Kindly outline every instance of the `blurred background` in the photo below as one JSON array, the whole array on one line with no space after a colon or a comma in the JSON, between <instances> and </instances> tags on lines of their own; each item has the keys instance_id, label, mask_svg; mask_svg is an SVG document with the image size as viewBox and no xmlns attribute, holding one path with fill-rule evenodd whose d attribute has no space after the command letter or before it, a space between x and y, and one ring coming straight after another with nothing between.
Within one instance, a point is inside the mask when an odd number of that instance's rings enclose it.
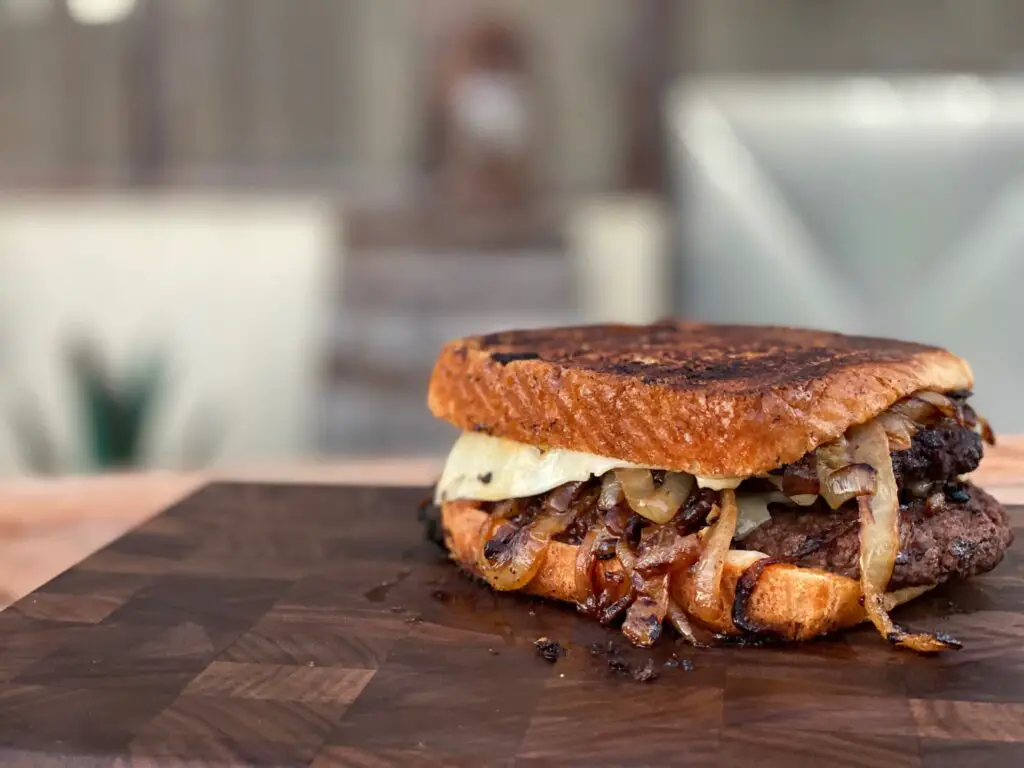
<instances>
[{"instance_id":1,"label":"blurred background","mask_svg":"<svg viewBox=\"0 0 1024 768\"><path fill-rule=\"evenodd\" d=\"M515 327L611 320L646 322L669 314L716 321L798 324L935 342L969 358L977 375L976 404L1002 433L1024 432L1016 384L1024 373L1017 287L1024 284L1024 5L1016 0L547 0L0 0L0 475L86 473L117 467L199 468L294 463L341 456L441 456L455 433L426 412L424 392L434 356L449 337Z\"/></svg>"}]
</instances>

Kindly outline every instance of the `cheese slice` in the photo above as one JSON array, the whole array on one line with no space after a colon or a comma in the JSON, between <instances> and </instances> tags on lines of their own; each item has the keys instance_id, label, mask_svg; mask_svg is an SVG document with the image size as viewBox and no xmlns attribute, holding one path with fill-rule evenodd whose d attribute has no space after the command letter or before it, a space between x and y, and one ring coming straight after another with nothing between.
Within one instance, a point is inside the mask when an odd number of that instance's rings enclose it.
<instances>
[{"instance_id":1,"label":"cheese slice","mask_svg":"<svg viewBox=\"0 0 1024 768\"><path fill-rule=\"evenodd\" d=\"M435 490L435 502L463 499L490 501L527 497L543 493L569 482L585 481L617 468L658 469L612 458L581 452L557 449L544 449L510 440L473 432L464 432L458 439L450 452L441 478ZM717 489L734 488L741 482L741 478L697 478L698 486Z\"/></svg>"},{"instance_id":2,"label":"cheese slice","mask_svg":"<svg viewBox=\"0 0 1024 768\"><path fill-rule=\"evenodd\" d=\"M736 494L737 512L737 521L734 538L741 540L758 528L771 520L768 504L775 502L791 505L792 501L778 491L767 493L740 493Z\"/></svg>"}]
</instances>

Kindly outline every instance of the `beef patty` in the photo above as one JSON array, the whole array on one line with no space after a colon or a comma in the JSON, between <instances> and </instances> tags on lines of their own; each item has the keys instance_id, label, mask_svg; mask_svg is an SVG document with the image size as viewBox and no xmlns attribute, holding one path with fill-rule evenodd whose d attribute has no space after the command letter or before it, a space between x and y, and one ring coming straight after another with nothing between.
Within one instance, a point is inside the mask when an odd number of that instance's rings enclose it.
<instances>
[{"instance_id":1,"label":"beef patty","mask_svg":"<svg viewBox=\"0 0 1024 768\"><path fill-rule=\"evenodd\" d=\"M897 485L901 489L915 483L934 481L944 482L954 480L958 475L970 473L979 466L983 453L982 438L972 429L949 420L944 423L934 426L920 429L913 437L911 447L905 450L891 452L893 469ZM816 491L817 483L816 455L812 452L799 460L782 468L777 474L811 483Z\"/></svg>"},{"instance_id":2,"label":"beef patty","mask_svg":"<svg viewBox=\"0 0 1024 768\"><path fill-rule=\"evenodd\" d=\"M914 436L911 448L892 453L893 468L898 487L904 487L912 483L924 481L940 481L952 479L958 475L972 472L980 463L983 453L982 439L974 430L961 426L953 424L922 429Z\"/></svg>"},{"instance_id":3,"label":"beef patty","mask_svg":"<svg viewBox=\"0 0 1024 768\"><path fill-rule=\"evenodd\" d=\"M932 515L925 500L916 500L900 507L900 546L889 588L894 589L911 586L942 583L952 578L963 578L986 572L998 565L1013 540L1013 534L1006 511L994 498L979 488L966 484L959 488L967 493L949 493L944 508ZM796 561L798 565L822 569L852 578L859 578L859 526L857 509L852 505L831 513L819 511L815 508L795 510L772 505L772 520L756 529L741 542L733 545L762 552L772 557L793 557L804 551L813 550Z\"/></svg>"}]
</instances>

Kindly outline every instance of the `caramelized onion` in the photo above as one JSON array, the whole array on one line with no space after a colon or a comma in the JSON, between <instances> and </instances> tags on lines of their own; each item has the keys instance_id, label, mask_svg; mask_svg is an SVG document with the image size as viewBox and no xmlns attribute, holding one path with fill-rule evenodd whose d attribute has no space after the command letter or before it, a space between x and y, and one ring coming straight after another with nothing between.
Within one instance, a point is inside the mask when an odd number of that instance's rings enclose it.
<instances>
[{"instance_id":1,"label":"caramelized onion","mask_svg":"<svg viewBox=\"0 0 1024 768\"><path fill-rule=\"evenodd\" d=\"M602 528L595 526L588 531L577 551L574 570L576 594L580 596L580 607L585 608L592 598L595 592L593 576L593 571L597 546L601 540Z\"/></svg>"},{"instance_id":2,"label":"caramelized onion","mask_svg":"<svg viewBox=\"0 0 1024 768\"><path fill-rule=\"evenodd\" d=\"M897 488L884 432L875 421L851 429L851 451L859 461L871 466L875 469L876 489L872 495L859 497L859 505L861 510L860 529L860 562L862 583L866 591L883 593L891 576L899 545Z\"/></svg>"},{"instance_id":3,"label":"caramelized onion","mask_svg":"<svg viewBox=\"0 0 1024 768\"><path fill-rule=\"evenodd\" d=\"M734 490L723 490L720 495L721 507L717 520L709 529L704 541L704 549L693 568L695 589L694 612L699 620L712 624L720 617L724 609L721 598L720 589L725 560L736 529L737 510Z\"/></svg>"},{"instance_id":4,"label":"caramelized onion","mask_svg":"<svg viewBox=\"0 0 1024 768\"><path fill-rule=\"evenodd\" d=\"M624 498L622 484L618 479L615 472L611 471L606 473L602 479L602 486L600 495L597 504L598 509L605 511L610 510L617 506Z\"/></svg>"},{"instance_id":5,"label":"caramelized onion","mask_svg":"<svg viewBox=\"0 0 1024 768\"><path fill-rule=\"evenodd\" d=\"M885 591L891 576L899 546L898 494L888 444L883 428L876 420L850 429L852 453L856 460L871 465L876 471L877 487L872 495L858 497L860 532L860 555L861 587L866 614L880 633L895 645L920 652L931 652L960 647L956 641L944 636L908 632L894 623L887 613Z\"/></svg>"},{"instance_id":6,"label":"caramelized onion","mask_svg":"<svg viewBox=\"0 0 1024 768\"><path fill-rule=\"evenodd\" d=\"M831 473L826 480L827 493L837 498L847 499L875 493L877 483L875 470L872 466L865 463L858 463L849 465Z\"/></svg>"},{"instance_id":7,"label":"caramelized onion","mask_svg":"<svg viewBox=\"0 0 1024 768\"><path fill-rule=\"evenodd\" d=\"M642 647L650 647L661 634L663 622L668 610L669 592L669 573L646 578L634 570L632 577L632 583L637 596L628 610L622 629L627 638L636 645Z\"/></svg>"},{"instance_id":8,"label":"caramelized onion","mask_svg":"<svg viewBox=\"0 0 1024 768\"><path fill-rule=\"evenodd\" d=\"M883 607L887 612L904 603L914 599L934 588L936 584L906 587L900 589L886 594L883 599Z\"/></svg>"},{"instance_id":9,"label":"caramelized onion","mask_svg":"<svg viewBox=\"0 0 1024 768\"><path fill-rule=\"evenodd\" d=\"M633 598L623 625L623 632L634 644L645 647L650 645L659 637L670 603L670 580L674 574L691 566L699 557L702 549L699 537L695 534L684 536L670 526L651 526L644 530L636 556L629 548L624 539L619 539L617 545L620 561L629 577ZM679 628L687 626L684 616L672 620Z\"/></svg>"},{"instance_id":10,"label":"caramelized onion","mask_svg":"<svg viewBox=\"0 0 1024 768\"><path fill-rule=\"evenodd\" d=\"M694 488L695 480L693 476L683 473L666 472L665 481L655 490L653 477L650 471L638 469L615 470L616 477L620 483L627 502L634 512L658 524L668 523L683 505Z\"/></svg>"},{"instance_id":11,"label":"caramelized onion","mask_svg":"<svg viewBox=\"0 0 1024 768\"><path fill-rule=\"evenodd\" d=\"M912 440L918 429L917 423L901 413L886 411L876 417L884 430L888 439L891 450L896 451L909 450L912 446Z\"/></svg>"},{"instance_id":12,"label":"caramelized onion","mask_svg":"<svg viewBox=\"0 0 1024 768\"><path fill-rule=\"evenodd\" d=\"M563 513L568 510L577 496L583 484L582 482L571 482L558 487L547 495L544 500L545 509L557 513Z\"/></svg>"},{"instance_id":13,"label":"caramelized onion","mask_svg":"<svg viewBox=\"0 0 1024 768\"><path fill-rule=\"evenodd\" d=\"M599 622L604 625L610 624L629 606L633 599L633 592L632 585L625 582L623 577L624 589L617 592L607 587L596 600L596 611Z\"/></svg>"},{"instance_id":14,"label":"caramelized onion","mask_svg":"<svg viewBox=\"0 0 1024 768\"><path fill-rule=\"evenodd\" d=\"M929 426L935 422L940 414L934 406L926 401L915 397L910 397L893 404L887 412L902 416L919 426Z\"/></svg>"},{"instance_id":15,"label":"caramelized onion","mask_svg":"<svg viewBox=\"0 0 1024 768\"><path fill-rule=\"evenodd\" d=\"M709 638L699 636L697 631L691 623L682 608L670 597L668 601L667 610L667 615L672 625L681 638L690 645L697 647L709 647L711 643Z\"/></svg>"},{"instance_id":16,"label":"caramelized onion","mask_svg":"<svg viewBox=\"0 0 1024 768\"><path fill-rule=\"evenodd\" d=\"M843 497L832 494L828 488L828 480L833 473L853 463L849 443L844 435L835 440L817 448L815 453L816 461L816 466L820 487L820 493L832 509L837 509L851 497Z\"/></svg>"},{"instance_id":17,"label":"caramelized onion","mask_svg":"<svg viewBox=\"0 0 1024 768\"><path fill-rule=\"evenodd\" d=\"M689 567L699 558L701 551L701 544L697 534L682 536L673 528L665 526L649 529L651 533L645 537L641 544L639 555L633 565L633 570L646 577L671 571L676 572Z\"/></svg>"},{"instance_id":18,"label":"caramelized onion","mask_svg":"<svg viewBox=\"0 0 1024 768\"><path fill-rule=\"evenodd\" d=\"M521 511L520 507L521 503L519 499L508 499L503 501L496 503L492 509L489 517L493 521L507 520L515 516Z\"/></svg>"},{"instance_id":19,"label":"caramelized onion","mask_svg":"<svg viewBox=\"0 0 1024 768\"><path fill-rule=\"evenodd\" d=\"M542 566L552 537L564 531L572 523L576 513L572 509L541 517L515 531L506 544L495 556L489 558L486 545L482 550L477 564L481 574L495 590L505 591L516 590L526 586L536 575ZM508 523L503 519L491 519L485 526L484 541L490 541L501 526Z\"/></svg>"},{"instance_id":20,"label":"caramelized onion","mask_svg":"<svg viewBox=\"0 0 1024 768\"><path fill-rule=\"evenodd\" d=\"M965 424L965 416L963 408L952 399L945 395L934 391L923 390L915 393L894 404L889 408L888 412L906 417L918 426L931 426L942 418L948 418L956 420L960 424Z\"/></svg>"},{"instance_id":21,"label":"caramelized onion","mask_svg":"<svg viewBox=\"0 0 1024 768\"><path fill-rule=\"evenodd\" d=\"M626 573L631 577L636 561L636 557L630 548L628 543L625 537L620 537L616 543L616 556Z\"/></svg>"},{"instance_id":22,"label":"caramelized onion","mask_svg":"<svg viewBox=\"0 0 1024 768\"><path fill-rule=\"evenodd\" d=\"M960 405L946 395L934 391L925 390L912 394L912 398L922 401L929 404L935 408L942 416L956 420L959 423L963 423L964 419L963 409Z\"/></svg>"}]
</instances>

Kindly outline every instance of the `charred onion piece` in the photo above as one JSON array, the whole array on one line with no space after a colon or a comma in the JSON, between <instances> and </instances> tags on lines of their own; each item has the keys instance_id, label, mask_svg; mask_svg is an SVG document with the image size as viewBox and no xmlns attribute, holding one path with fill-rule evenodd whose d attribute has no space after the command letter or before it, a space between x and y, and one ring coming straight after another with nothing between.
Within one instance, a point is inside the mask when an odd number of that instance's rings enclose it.
<instances>
[{"instance_id":1,"label":"charred onion piece","mask_svg":"<svg viewBox=\"0 0 1024 768\"><path fill-rule=\"evenodd\" d=\"M653 476L650 471L641 469L614 470L616 478L620 483L627 502L634 512L658 524L667 523L673 518L686 501L693 489L696 481L692 475L671 472L667 473L661 486L655 489Z\"/></svg>"},{"instance_id":2,"label":"charred onion piece","mask_svg":"<svg viewBox=\"0 0 1024 768\"><path fill-rule=\"evenodd\" d=\"M668 611L669 593L669 573L645 578L635 570L632 576L632 583L637 596L630 607L621 630L631 642L640 647L649 647L660 637L664 619Z\"/></svg>"},{"instance_id":3,"label":"charred onion piece","mask_svg":"<svg viewBox=\"0 0 1024 768\"><path fill-rule=\"evenodd\" d=\"M671 571L676 572L687 568L697 560L701 551L701 542L696 534L682 536L673 528L662 526L652 530L642 543L639 554L633 565L633 569L646 577Z\"/></svg>"},{"instance_id":4,"label":"charred onion piece","mask_svg":"<svg viewBox=\"0 0 1024 768\"><path fill-rule=\"evenodd\" d=\"M523 588L534 578L542 566L552 537L564 531L574 520L576 512L571 509L563 512L556 512L544 516L516 530L499 552L489 555L489 548L485 545L478 560L478 567L482 577L498 591L509 591ZM506 519L488 519L483 534L484 541L489 543L502 525L507 525Z\"/></svg>"},{"instance_id":5,"label":"charred onion piece","mask_svg":"<svg viewBox=\"0 0 1024 768\"><path fill-rule=\"evenodd\" d=\"M624 593L616 599L610 601L610 598L614 593L607 589L597 600L597 616L600 623L606 625L611 623L628 607L634 598L632 584L626 584Z\"/></svg>"},{"instance_id":6,"label":"charred onion piece","mask_svg":"<svg viewBox=\"0 0 1024 768\"><path fill-rule=\"evenodd\" d=\"M718 518L709 529L704 541L704 549L693 568L695 592L694 611L697 619L713 625L725 609L722 603L720 591L725 559L735 532L737 517L737 509L734 491L726 489L720 493L721 508Z\"/></svg>"},{"instance_id":7,"label":"charred onion piece","mask_svg":"<svg viewBox=\"0 0 1024 768\"><path fill-rule=\"evenodd\" d=\"M706 488L696 490L687 501L682 511L674 520L674 525L683 535L696 532L705 526L707 517L718 502L718 491Z\"/></svg>"},{"instance_id":8,"label":"charred onion piece","mask_svg":"<svg viewBox=\"0 0 1024 768\"><path fill-rule=\"evenodd\" d=\"M608 624L627 608L634 596L630 575L624 571L600 569L596 563L598 552L602 545L608 542L619 543L603 525L590 530L578 549L574 574L576 590L579 597L577 607L580 612L595 617L603 624Z\"/></svg>"},{"instance_id":9,"label":"charred onion piece","mask_svg":"<svg viewBox=\"0 0 1024 768\"><path fill-rule=\"evenodd\" d=\"M673 574L692 565L700 555L701 545L697 534L682 536L674 528L667 526L651 526L643 532L638 554L633 562L623 566L630 572L630 582L636 597L629 609L623 625L623 632L634 644L644 647L651 645L660 635L663 623L670 606L670 580Z\"/></svg>"},{"instance_id":10,"label":"charred onion piece","mask_svg":"<svg viewBox=\"0 0 1024 768\"><path fill-rule=\"evenodd\" d=\"M887 440L883 429L876 420L850 429L852 452L857 461L869 464L876 470L877 487L873 495L858 497L860 532L860 555L861 587L866 614L880 633L895 645L920 652L932 652L961 647L952 638L924 633L911 633L895 624L887 613L885 590L890 580L899 546L899 508L896 484Z\"/></svg>"}]
</instances>

